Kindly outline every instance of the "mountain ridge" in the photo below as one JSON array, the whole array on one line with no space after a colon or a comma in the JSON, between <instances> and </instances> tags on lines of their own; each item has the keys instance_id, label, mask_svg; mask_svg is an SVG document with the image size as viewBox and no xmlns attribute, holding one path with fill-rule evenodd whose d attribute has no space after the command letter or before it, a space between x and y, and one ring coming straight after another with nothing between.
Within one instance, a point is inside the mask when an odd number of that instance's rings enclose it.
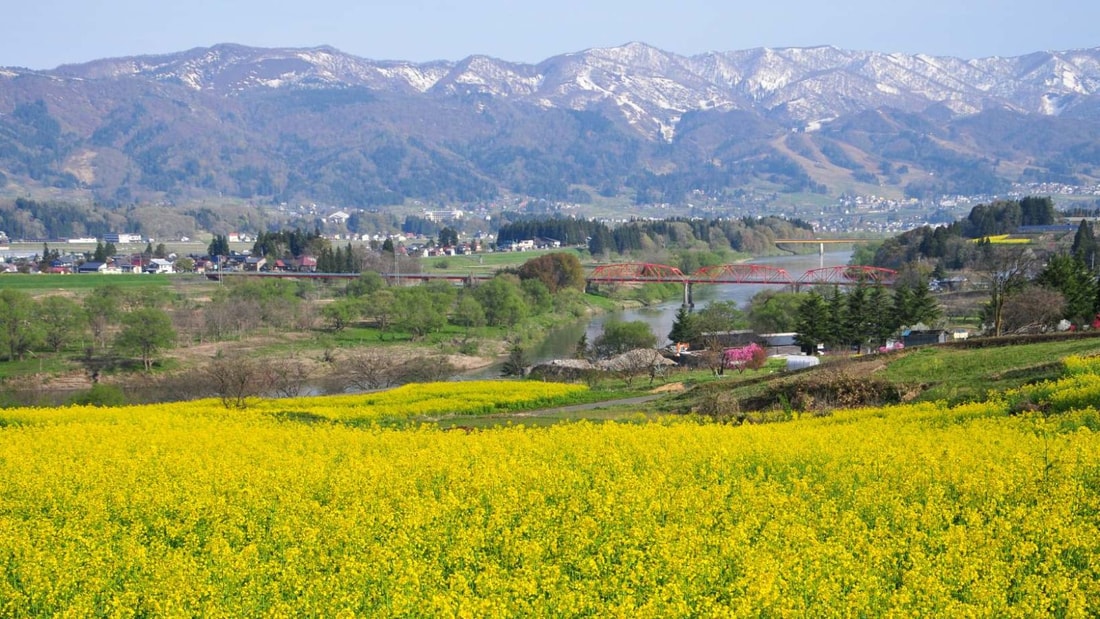
<instances>
[{"instance_id":1,"label":"mountain ridge","mask_svg":"<svg viewBox=\"0 0 1100 619\"><path fill-rule=\"evenodd\" d=\"M171 53L92 60L43 71L0 67L0 185L68 187L92 192L96 199L123 202L155 196L188 199L213 193L279 199L310 197L374 205L412 198L457 201L512 194L561 199L587 192L632 194L636 200L676 200L693 191L727 195L745 187L770 187L781 192L841 192L878 187L909 195L987 191L1014 182L1042 179L1090 183L1100 175L1090 141L1100 133L1100 47L976 59L846 50L834 46L762 48L681 56L638 41L562 54L529 65L476 54L457 61L368 60L326 46L268 49L228 43ZM1012 135L1030 132L1020 119L1045 119L1068 155L1042 145L1042 135L1025 144ZM880 110L890 131L868 132L866 112Z\"/></svg>"},{"instance_id":2,"label":"mountain ridge","mask_svg":"<svg viewBox=\"0 0 1100 619\"><path fill-rule=\"evenodd\" d=\"M398 60L371 60L348 54L327 45L304 48L263 48L227 43L174 53L102 59L67 65L39 73L64 77L109 79L126 76L179 82L193 89L227 93L250 87L278 87L286 85L392 88L402 86L424 93L439 89L449 94L462 94L462 88L478 88L487 95L529 97L549 105L570 107L567 85L594 93L611 96L624 77L636 83L642 76L677 83L681 96L655 101L659 106L680 111L695 109L683 94L712 107L762 107L769 109L810 96L822 97L829 82L863 90L860 107L876 92L901 109L920 104L945 103L960 115L980 111L990 102L1026 112L1056 115L1065 107L1056 104L1066 97L1095 95L1100 89L1100 47L970 59L939 56L845 50L834 46L759 48L682 56L636 41L615 47L595 48L558 55L531 65L474 54L456 62L443 60L420 63ZM801 121L821 121L812 112L836 115L836 103L829 107L796 106L791 118ZM605 79L602 83L590 79L594 72Z\"/></svg>"}]
</instances>

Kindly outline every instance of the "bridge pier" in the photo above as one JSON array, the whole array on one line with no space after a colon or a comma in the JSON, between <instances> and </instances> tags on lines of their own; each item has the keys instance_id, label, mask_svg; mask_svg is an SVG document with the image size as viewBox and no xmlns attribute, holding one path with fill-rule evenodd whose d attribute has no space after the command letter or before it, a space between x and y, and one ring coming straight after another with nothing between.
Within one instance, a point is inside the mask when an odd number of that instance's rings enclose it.
<instances>
[{"instance_id":1,"label":"bridge pier","mask_svg":"<svg viewBox=\"0 0 1100 619\"><path fill-rule=\"evenodd\" d=\"M684 285L683 303L683 307L690 308L694 308L693 297L693 284L689 282L685 282Z\"/></svg>"}]
</instances>

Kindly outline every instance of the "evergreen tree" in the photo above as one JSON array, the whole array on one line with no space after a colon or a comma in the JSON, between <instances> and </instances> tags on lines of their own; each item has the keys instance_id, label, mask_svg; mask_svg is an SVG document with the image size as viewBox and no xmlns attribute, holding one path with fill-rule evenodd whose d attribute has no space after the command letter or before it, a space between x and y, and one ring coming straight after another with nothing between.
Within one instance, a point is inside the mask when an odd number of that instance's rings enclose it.
<instances>
[{"instance_id":1,"label":"evergreen tree","mask_svg":"<svg viewBox=\"0 0 1100 619\"><path fill-rule=\"evenodd\" d=\"M57 250L51 250L45 242L43 245L43 251L39 265L40 270L44 270L48 269L52 262L60 258L60 252Z\"/></svg>"},{"instance_id":2,"label":"evergreen tree","mask_svg":"<svg viewBox=\"0 0 1100 619\"><path fill-rule=\"evenodd\" d=\"M681 306L677 311L671 331L668 335L668 339L675 343L679 343L690 342L696 339L699 335L696 316L690 312L686 306Z\"/></svg>"},{"instance_id":3,"label":"evergreen tree","mask_svg":"<svg viewBox=\"0 0 1100 619\"><path fill-rule=\"evenodd\" d=\"M613 239L610 231L604 226L600 226L594 231L589 240L588 248L590 254L594 257L602 257L612 252L615 248Z\"/></svg>"},{"instance_id":4,"label":"evergreen tree","mask_svg":"<svg viewBox=\"0 0 1100 619\"><path fill-rule=\"evenodd\" d=\"M439 232L438 239L438 244L442 247L452 247L458 244L458 232L453 228L449 226L444 228Z\"/></svg>"},{"instance_id":5,"label":"evergreen tree","mask_svg":"<svg viewBox=\"0 0 1100 619\"><path fill-rule=\"evenodd\" d=\"M931 325L939 319L942 313L940 306L932 293L927 280L923 280L913 289L909 307L909 317L910 323L900 323L898 324L915 324L919 322Z\"/></svg>"},{"instance_id":6,"label":"evergreen tree","mask_svg":"<svg viewBox=\"0 0 1100 619\"><path fill-rule=\"evenodd\" d=\"M916 285L908 286L899 286L894 290L893 309L894 319L897 327L911 326L921 323L930 325L940 318L941 311L938 303L931 292L927 280L921 280Z\"/></svg>"},{"instance_id":7,"label":"evergreen tree","mask_svg":"<svg viewBox=\"0 0 1100 619\"><path fill-rule=\"evenodd\" d=\"M354 251L350 242L345 246L344 257L344 261L340 268L341 272L348 273L356 273L361 271L361 269L357 268Z\"/></svg>"},{"instance_id":8,"label":"evergreen tree","mask_svg":"<svg viewBox=\"0 0 1100 619\"><path fill-rule=\"evenodd\" d=\"M900 285L895 288L892 303L891 314L894 321L899 327L910 326L917 322L913 317L912 313L913 299L914 295L913 288L909 286Z\"/></svg>"},{"instance_id":9,"label":"evergreen tree","mask_svg":"<svg viewBox=\"0 0 1100 619\"><path fill-rule=\"evenodd\" d=\"M851 335L848 329L847 318L847 309L845 297L841 292L839 286L834 286L832 293L828 299L827 330L824 337L821 341L830 347L846 346L850 344Z\"/></svg>"},{"instance_id":10,"label":"evergreen tree","mask_svg":"<svg viewBox=\"0 0 1100 619\"><path fill-rule=\"evenodd\" d=\"M1098 291L1097 281L1092 270L1086 264L1081 253L1071 255L1059 255L1052 257L1036 279L1036 283L1062 293L1066 303L1064 318L1076 324L1088 324L1096 312L1096 302Z\"/></svg>"},{"instance_id":11,"label":"evergreen tree","mask_svg":"<svg viewBox=\"0 0 1100 619\"><path fill-rule=\"evenodd\" d=\"M92 260L101 263L106 261L107 257L105 252L105 248L102 242L97 242L97 244L93 254Z\"/></svg>"},{"instance_id":12,"label":"evergreen tree","mask_svg":"<svg viewBox=\"0 0 1100 619\"><path fill-rule=\"evenodd\" d=\"M824 344L831 341L831 331L830 306L817 292L810 292L799 306L797 323L796 327L797 333L795 340L806 354L812 354L816 352L818 344Z\"/></svg>"},{"instance_id":13,"label":"evergreen tree","mask_svg":"<svg viewBox=\"0 0 1100 619\"><path fill-rule=\"evenodd\" d=\"M1097 242L1094 236L1091 224L1088 220L1082 219L1076 232L1071 251L1072 255L1078 258L1091 270L1095 271L1097 267Z\"/></svg>"},{"instance_id":14,"label":"evergreen tree","mask_svg":"<svg viewBox=\"0 0 1100 619\"><path fill-rule=\"evenodd\" d=\"M330 250L326 252L329 257L329 263L328 261L326 272L332 273L339 272L346 261L344 255L343 248L337 246L334 250Z\"/></svg>"},{"instance_id":15,"label":"evergreen tree","mask_svg":"<svg viewBox=\"0 0 1100 619\"><path fill-rule=\"evenodd\" d=\"M870 290L867 296L868 316L868 329L867 338L873 345L882 346L896 332L899 326L895 319L891 305L891 301L884 286L876 283Z\"/></svg>"},{"instance_id":16,"label":"evergreen tree","mask_svg":"<svg viewBox=\"0 0 1100 619\"><path fill-rule=\"evenodd\" d=\"M508 358L502 366L500 374L504 377L513 377L517 376L521 377L525 375L528 364L528 358L526 350L517 343L510 350Z\"/></svg>"},{"instance_id":17,"label":"evergreen tree","mask_svg":"<svg viewBox=\"0 0 1100 619\"><path fill-rule=\"evenodd\" d=\"M207 250L208 255L212 257L221 256L226 256L230 255L230 251L228 237L224 235L215 235ZM268 255L265 253L261 253L261 255Z\"/></svg>"},{"instance_id":18,"label":"evergreen tree","mask_svg":"<svg viewBox=\"0 0 1100 619\"><path fill-rule=\"evenodd\" d=\"M861 282L847 293L846 304L845 330L848 335L848 343L863 346L874 339L874 319L873 315L876 309L871 306L867 286Z\"/></svg>"}]
</instances>

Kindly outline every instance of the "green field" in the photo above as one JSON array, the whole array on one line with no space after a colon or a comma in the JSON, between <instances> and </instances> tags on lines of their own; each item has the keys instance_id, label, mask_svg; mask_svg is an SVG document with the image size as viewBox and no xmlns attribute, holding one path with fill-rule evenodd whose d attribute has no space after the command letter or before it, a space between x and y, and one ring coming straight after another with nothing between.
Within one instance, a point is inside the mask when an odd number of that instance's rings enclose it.
<instances>
[{"instance_id":1,"label":"green field","mask_svg":"<svg viewBox=\"0 0 1100 619\"><path fill-rule=\"evenodd\" d=\"M211 281L200 275L186 274L105 274L101 273L87 274L30 274L6 273L0 275L0 288L15 289L24 291L34 296L46 293L66 291L83 294L95 288L107 285L115 285L127 290L181 286L189 288L212 285Z\"/></svg>"}]
</instances>

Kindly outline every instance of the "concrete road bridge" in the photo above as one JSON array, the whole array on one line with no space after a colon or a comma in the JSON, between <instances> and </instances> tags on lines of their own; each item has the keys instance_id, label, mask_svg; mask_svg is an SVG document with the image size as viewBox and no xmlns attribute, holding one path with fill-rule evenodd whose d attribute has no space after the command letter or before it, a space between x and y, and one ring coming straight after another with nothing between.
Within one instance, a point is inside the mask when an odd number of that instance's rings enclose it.
<instances>
[{"instance_id":1,"label":"concrete road bridge","mask_svg":"<svg viewBox=\"0 0 1100 619\"><path fill-rule=\"evenodd\" d=\"M776 239L774 242L775 245L788 244L819 244L819 255L824 255L826 245L837 244L849 244L866 243L870 239L864 239L841 238L837 239Z\"/></svg>"}]
</instances>

